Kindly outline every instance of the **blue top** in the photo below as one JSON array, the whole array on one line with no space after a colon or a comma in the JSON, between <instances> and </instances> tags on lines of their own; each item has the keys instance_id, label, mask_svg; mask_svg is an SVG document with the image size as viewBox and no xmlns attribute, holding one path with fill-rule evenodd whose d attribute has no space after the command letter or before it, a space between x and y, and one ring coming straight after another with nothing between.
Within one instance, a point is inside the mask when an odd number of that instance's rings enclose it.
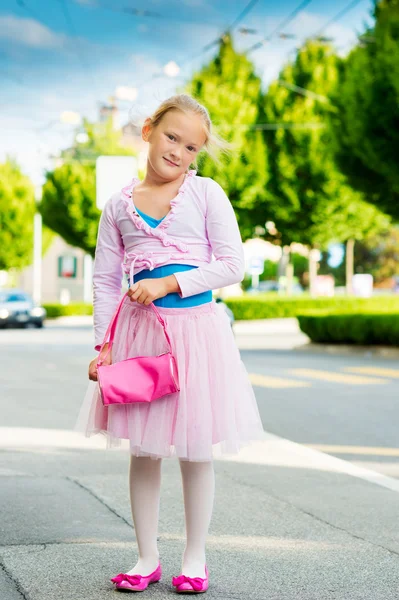
<instances>
[{"instance_id":1,"label":"blue top","mask_svg":"<svg viewBox=\"0 0 399 600\"><path fill-rule=\"evenodd\" d=\"M168 294L161 298L154 300L154 305L162 307L175 308L180 308L196 306L202 304L212 301L212 291L210 290L184 298L181 298L177 292ZM148 278L156 278L165 277L174 273L193 269L198 267L192 265L169 264L157 267L152 270L147 269L143 270L134 277L134 282ZM145 221L153 228L157 227L163 219L156 219L142 212L136 206L136 210ZM130 281L128 276L128 283L130 288Z\"/></svg>"}]
</instances>

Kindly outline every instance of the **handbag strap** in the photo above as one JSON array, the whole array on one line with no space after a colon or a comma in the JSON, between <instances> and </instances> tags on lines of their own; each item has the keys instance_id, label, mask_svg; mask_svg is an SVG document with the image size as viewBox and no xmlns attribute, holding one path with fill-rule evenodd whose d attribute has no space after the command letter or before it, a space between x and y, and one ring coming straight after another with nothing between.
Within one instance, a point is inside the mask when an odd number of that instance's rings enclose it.
<instances>
[{"instance_id":1,"label":"handbag strap","mask_svg":"<svg viewBox=\"0 0 399 600\"><path fill-rule=\"evenodd\" d=\"M116 328L117 322L124 300L129 295L127 291L122 297L116 310L111 320L106 333L100 349L98 357L97 366L100 366L108 355L111 350L113 344ZM164 320L159 313L152 301L150 305L155 313L158 320L162 326L170 351L172 352L171 342L168 334L166 329L166 325ZM100 360L101 353L107 341L109 336L109 343L107 351L105 355Z\"/></svg>"}]
</instances>

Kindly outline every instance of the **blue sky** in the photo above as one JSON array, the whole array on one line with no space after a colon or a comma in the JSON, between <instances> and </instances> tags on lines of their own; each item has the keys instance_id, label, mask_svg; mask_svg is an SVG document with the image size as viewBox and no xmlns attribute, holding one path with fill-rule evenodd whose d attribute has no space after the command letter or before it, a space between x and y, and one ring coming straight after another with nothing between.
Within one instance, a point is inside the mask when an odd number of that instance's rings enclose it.
<instances>
[{"instance_id":1,"label":"blue sky","mask_svg":"<svg viewBox=\"0 0 399 600\"><path fill-rule=\"evenodd\" d=\"M137 88L137 99L134 103L139 113L150 111L164 98L170 95L198 68L212 58L214 48L193 58L235 20L247 4L247 0L172 0L167 2L158 0L2 0L0 7L0 82L1 88L0 109L0 162L8 154L15 156L25 171L38 183L43 177L43 169L52 165L46 158L71 143L74 128L58 121L62 111L74 111L95 120L99 104L108 100L119 85ZM255 67L265 86L276 76L290 52L306 38L325 26L329 19L350 4L350 0L313 0L281 31L297 36L294 40L283 40L277 37L251 55ZM239 25L255 29L258 33L244 35L236 30L234 38L239 51L248 48L268 34L300 4L300 0L259 0ZM357 33L363 32L365 23L371 23L372 0L362 0L339 20L324 30L323 34L333 37L340 52L345 54L355 42ZM170 60L182 66L178 78L163 76L154 78ZM122 123L126 120L131 103L120 102ZM132 9L146 11L151 14L133 15Z\"/></svg>"}]
</instances>

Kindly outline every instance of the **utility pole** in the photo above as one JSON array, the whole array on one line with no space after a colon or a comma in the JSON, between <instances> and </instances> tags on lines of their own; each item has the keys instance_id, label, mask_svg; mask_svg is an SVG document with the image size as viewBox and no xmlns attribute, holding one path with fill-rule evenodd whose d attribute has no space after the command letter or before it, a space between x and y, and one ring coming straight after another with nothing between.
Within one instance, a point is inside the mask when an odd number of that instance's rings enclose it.
<instances>
[{"instance_id":1,"label":"utility pole","mask_svg":"<svg viewBox=\"0 0 399 600\"><path fill-rule=\"evenodd\" d=\"M37 304L41 304L42 294L42 214L37 210L34 216L34 232L33 255L33 286L32 295L34 300ZM38 185L35 189L35 196L37 207L40 204L42 196L42 186Z\"/></svg>"}]
</instances>

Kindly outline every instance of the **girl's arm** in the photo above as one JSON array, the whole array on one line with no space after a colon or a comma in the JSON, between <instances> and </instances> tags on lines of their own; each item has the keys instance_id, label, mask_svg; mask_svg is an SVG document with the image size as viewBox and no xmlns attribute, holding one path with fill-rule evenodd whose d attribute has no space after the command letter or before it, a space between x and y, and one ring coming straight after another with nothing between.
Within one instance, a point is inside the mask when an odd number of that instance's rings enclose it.
<instances>
[{"instance_id":1,"label":"girl's arm","mask_svg":"<svg viewBox=\"0 0 399 600\"><path fill-rule=\"evenodd\" d=\"M109 199L105 205L100 220L95 255L93 275L93 310L94 318L95 350L100 350L107 328L120 300L123 277L122 265L124 254L124 247L119 229L116 224L114 212L115 208L114 197Z\"/></svg>"},{"instance_id":2,"label":"girl's arm","mask_svg":"<svg viewBox=\"0 0 399 600\"><path fill-rule=\"evenodd\" d=\"M207 186L207 203L206 226L208 238L215 260L210 263L188 271L174 273L180 288L179 296L183 298L209 290L221 288L242 281L245 274L245 264L242 240L234 210L225 192L218 183L210 179Z\"/></svg>"}]
</instances>

